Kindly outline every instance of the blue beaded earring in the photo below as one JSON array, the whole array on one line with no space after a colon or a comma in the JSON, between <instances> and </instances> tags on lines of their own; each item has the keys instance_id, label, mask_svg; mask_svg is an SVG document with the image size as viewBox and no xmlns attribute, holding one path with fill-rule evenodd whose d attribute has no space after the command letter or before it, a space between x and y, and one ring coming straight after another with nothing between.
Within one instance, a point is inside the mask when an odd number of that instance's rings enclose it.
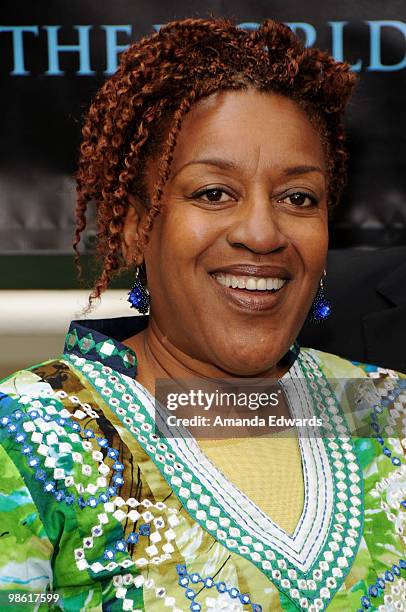
<instances>
[{"instance_id":1,"label":"blue beaded earring","mask_svg":"<svg viewBox=\"0 0 406 612\"><path fill-rule=\"evenodd\" d=\"M314 300L311 312L311 321L314 323L319 323L323 321L330 316L331 312L331 304L326 298L324 292L324 287L323 280L326 275L325 270L322 278L321 278L318 290Z\"/></svg>"},{"instance_id":2,"label":"blue beaded earring","mask_svg":"<svg viewBox=\"0 0 406 612\"><path fill-rule=\"evenodd\" d=\"M128 299L127 301L131 304L131 308L134 308L138 310L140 314L147 314L149 309L150 303L150 297L148 291L144 286L141 280L140 275L140 267L138 267L136 272L136 276L134 284L132 288L128 294Z\"/></svg>"}]
</instances>

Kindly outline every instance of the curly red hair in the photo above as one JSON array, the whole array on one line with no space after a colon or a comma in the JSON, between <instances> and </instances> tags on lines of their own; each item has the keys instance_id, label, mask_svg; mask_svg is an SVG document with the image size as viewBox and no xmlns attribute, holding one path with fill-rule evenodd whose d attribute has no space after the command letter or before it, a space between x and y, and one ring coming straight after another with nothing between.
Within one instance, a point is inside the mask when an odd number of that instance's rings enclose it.
<instances>
[{"instance_id":1,"label":"curly red hair","mask_svg":"<svg viewBox=\"0 0 406 612\"><path fill-rule=\"evenodd\" d=\"M196 101L217 91L252 87L262 91L276 92L295 100L316 124L326 148L328 167L329 204L332 208L338 201L346 181L346 153L342 120L343 112L355 82L355 77L348 64L336 61L326 53L314 48L304 48L297 36L286 25L267 19L257 30L247 31L235 26L231 20L222 18L186 19L168 23L157 32L131 45L122 55L118 71L98 90L85 121L77 177L77 199L74 249L79 264L79 243L86 224L86 212L89 201L97 206L97 252L104 263L90 299L98 298L107 287L113 275L127 267L122 256L122 233L131 194L139 195L148 210L137 247L140 254L147 241L154 219L159 213L162 191L168 178L177 137L184 116ZM147 194L145 186L145 165L148 157L159 153L159 177L152 194Z\"/></svg>"}]
</instances>

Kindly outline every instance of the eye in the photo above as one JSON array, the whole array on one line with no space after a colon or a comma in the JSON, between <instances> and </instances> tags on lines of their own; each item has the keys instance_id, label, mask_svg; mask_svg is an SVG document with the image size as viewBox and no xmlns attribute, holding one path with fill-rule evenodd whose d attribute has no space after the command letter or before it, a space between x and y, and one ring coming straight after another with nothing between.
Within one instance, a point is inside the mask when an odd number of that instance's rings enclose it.
<instances>
[{"instance_id":1,"label":"eye","mask_svg":"<svg viewBox=\"0 0 406 612\"><path fill-rule=\"evenodd\" d=\"M194 199L199 199L205 202L216 203L223 203L228 201L234 197L222 188L218 187L213 187L211 188L206 188L194 193L191 197Z\"/></svg>"},{"instance_id":2,"label":"eye","mask_svg":"<svg viewBox=\"0 0 406 612\"><path fill-rule=\"evenodd\" d=\"M295 192L286 195L281 199L278 200L278 202L284 202L288 201L288 203L294 206L304 208L318 205L318 199L313 195L307 192Z\"/></svg>"}]
</instances>

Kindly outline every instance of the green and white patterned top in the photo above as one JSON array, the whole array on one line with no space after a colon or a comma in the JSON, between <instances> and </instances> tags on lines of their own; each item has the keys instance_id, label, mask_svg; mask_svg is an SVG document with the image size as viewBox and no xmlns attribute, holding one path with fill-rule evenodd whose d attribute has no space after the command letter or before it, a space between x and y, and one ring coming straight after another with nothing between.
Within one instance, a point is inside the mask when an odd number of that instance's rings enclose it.
<instances>
[{"instance_id":1,"label":"green and white patterned top","mask_svg":"<svg viewBox=\"0 0 406 612\"><path fill-rule=\"evenodd\" d=\"M406 468L405 461L406 377L389 370L352 362L311 349L302 349L280 382L294 410L323 419L323 436L299 437L305 492L303 513L293 534L287 534L217 469L204 454L196 441L179 428L176 438L156 435L161 416L150 393L136 381L136 355L121 343L145 317L71 324L63 356L17 373L0 383L0 602L22 610L46 609L61 610L219 611L327 610L334 612L365 610L406 610ZM331 386L331 381L351 380L362 382L357 410L364 426L362 437L351 433L347 413L351 397L342 384Z\"/></svg>"}]
</instances>

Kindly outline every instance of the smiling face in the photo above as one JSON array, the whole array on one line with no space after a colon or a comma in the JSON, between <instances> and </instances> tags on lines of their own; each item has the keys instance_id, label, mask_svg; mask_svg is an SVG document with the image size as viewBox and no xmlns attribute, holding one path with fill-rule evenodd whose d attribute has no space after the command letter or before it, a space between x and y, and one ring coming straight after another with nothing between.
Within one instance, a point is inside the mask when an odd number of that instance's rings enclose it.
<instances>
[{"instance_id":1,"label":"smiling face","mask_svg":"<svg viewBox=\"0 0 406 612\"><path fill-rule=\"evenodd\" d=\"M182 123L173 157L170 177L163 192L161 213L156 219L144 254L152 303L151 318L173 345L191 357L234 375L258 375L275 368L296 337L306 317L323 272L328 242L326 160L320 136L306 115L294 101L277 94L251 90L219 92L195 104ZM151 161L147 171L147 181L150 191L157 178L157 164Z\"/></svg>"}]
</instances>

